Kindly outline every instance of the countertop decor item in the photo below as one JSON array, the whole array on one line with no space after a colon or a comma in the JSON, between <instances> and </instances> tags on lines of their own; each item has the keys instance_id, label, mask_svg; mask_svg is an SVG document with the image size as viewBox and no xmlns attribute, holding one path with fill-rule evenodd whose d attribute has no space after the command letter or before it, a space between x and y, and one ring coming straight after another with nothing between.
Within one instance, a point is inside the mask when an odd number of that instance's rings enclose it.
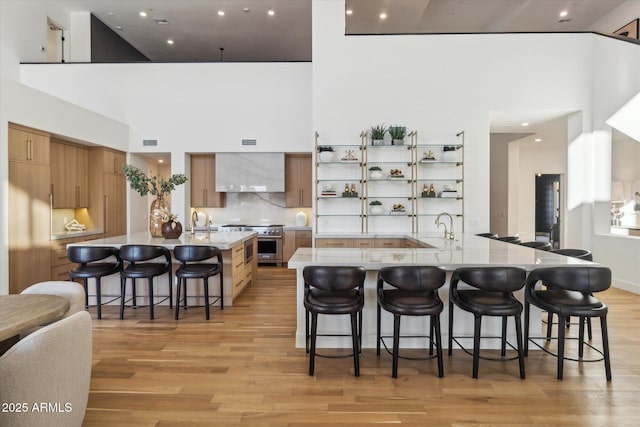
<instances>
[{"instance_id":1,"label":"countertop decor item","mask_svg":"<svg viewBox=\"0 0 640 427\"><path fill-rule=\"evenodd\" d=\"M372 141L372 145L377 146L384 145L384 138L387 131L387 127L383 124L377 124L379 125L372 126L370 130L371 137Z\"/></svg>"},{"instance_id":2,"label":"countertop decor item","mask_svg":"<svg viewBox=\"0 0 640 427\"><path fill-rule=\"evenodd\" d=\"M301 211L299 211L296 215L295 219L296 223L296 226L301 227L305 226L307 222L307 215L305 212Z\"/></svg>"},{"instance_id":3,"label":"countertop decor item","mask_svg":"<svg viewBox=\"0 0 640 427\"><path fill-rule=\"evenodd\" d=\"M406 135L406 130L407 130L405 126L400 126L396 125L394 126L389 126L388 132L391 137L392 141L392 145L404 145L404 139Z\"/></svg>"},{"instance_id":4,"label":"countertop decor item","mask_svg":"<svg viewBox=\"0 0 640 427\"><path fill-rule=\"evenodd\" d=\"M157 237L162 237L162 225L165 221L162 220L162 212L170 213L170 207L164 196L171 193L177 185L183 184L189 179L183 174L173 174L168 180L161 176L154 175L150 177L137 167L125 164L123 167L125 175L130 184L130 187L142 196L149 194L156 196L150 207L149 224L149 229L152 236Z\"/></svg>"}]
</instances>

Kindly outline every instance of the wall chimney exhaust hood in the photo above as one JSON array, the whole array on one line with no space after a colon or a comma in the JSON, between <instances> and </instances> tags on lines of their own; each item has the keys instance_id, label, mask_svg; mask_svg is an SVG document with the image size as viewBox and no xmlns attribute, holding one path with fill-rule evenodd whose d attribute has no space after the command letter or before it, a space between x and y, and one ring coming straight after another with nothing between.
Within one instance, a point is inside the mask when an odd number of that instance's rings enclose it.
<instances>
[{"instance_id":1,"label":"wall chimney exhaust hood","mask_svg":"<svg viewBox=\"0 0 640 427\"><path fill-rule=\"evenodd\" d=\"M285 192L284 167L284 153L216 153L216 191L221 192Z\"/></svg>"}]
</instances>

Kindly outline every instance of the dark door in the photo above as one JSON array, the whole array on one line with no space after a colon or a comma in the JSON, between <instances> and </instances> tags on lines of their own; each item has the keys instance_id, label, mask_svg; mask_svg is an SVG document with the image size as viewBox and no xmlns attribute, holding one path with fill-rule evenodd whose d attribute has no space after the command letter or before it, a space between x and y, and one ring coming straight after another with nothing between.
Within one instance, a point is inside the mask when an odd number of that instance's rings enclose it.
<instances>
[{"instance_id":1,"label":"dark door","mask_svg":"<svg viewBox=\"0 0 640 427\"><path fill-rule=\"evenodd\" d=\"M535 205L535 222L536 240L547 240L552 243L554 248L559 248L560 242L560 174L536 174Z\"/></svg>"}]
</instances>

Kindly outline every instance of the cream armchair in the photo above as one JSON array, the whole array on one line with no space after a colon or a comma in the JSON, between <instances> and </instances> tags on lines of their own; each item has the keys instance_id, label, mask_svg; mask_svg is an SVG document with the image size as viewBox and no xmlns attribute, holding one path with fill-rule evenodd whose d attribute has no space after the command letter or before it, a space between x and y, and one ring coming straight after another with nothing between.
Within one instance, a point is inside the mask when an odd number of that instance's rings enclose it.
<instances>
[{"instance_id":1,"label":"cream armchair","mask_svg":"<svg viewBox=\"0 0 640 427\"><path fill-rule=\"evenodd\" d=\"M0 357L0 402L15 405L7 411L0 411L0 425L16 427L59 426L81 426L86 409L90 384L92 355L92 340L91 317L86 311L81 311L44 327L34 332L18 342Z\"/></svg>"}]
</instances>

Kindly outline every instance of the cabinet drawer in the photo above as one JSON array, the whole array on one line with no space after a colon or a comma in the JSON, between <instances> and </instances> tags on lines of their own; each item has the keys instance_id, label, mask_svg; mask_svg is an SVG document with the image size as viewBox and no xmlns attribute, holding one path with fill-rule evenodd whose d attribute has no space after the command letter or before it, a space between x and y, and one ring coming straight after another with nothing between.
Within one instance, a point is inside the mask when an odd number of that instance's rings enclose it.
<instances>
[{"instance_id":1,"label":"cabinet drawer","mask_svg":"<svg viewBox=\"0 0 640 427\"><path fill-rule=\"evenodd\" d=\"M311 239L312 235L312 232L310 231L296 231L296 236L297 240L299 238Z\"/></svg>"},{"instance_id":2,"label":"cabinet drawer","mask_svg":"<svg viewBox=\"0 0 640 427\"><path fill-rule=\"evenodd\" d=\"M70 263L68 264L62 265L52 268L51 269L51 280L56 281L69 281L69 272L74 268L76 264Z\"/></svg>"},{"instance_id":3,"label":"cabinet drawer","mask_svg":"<svg viewBox=\"0 0 640 427\"><path fill-rule=\"evenodd\" d=\"M375 247L378 248L399 248L404 247L404 239L388 238L379 238L381 239L376 238L375 241Z\"/></svg>"},{"instance_id":4,"label":"cabinet drawer","mask_svg":"<svg viewBox=\"0 0 640 427\"><path fill-rule=\"evenodd\" d=\"M67 257L67 250L65 249L55 249L51 251L51 267L55 267L67 264L71 263L70 262Z\"/></svg>"},{"instance_id":5,"label":"cabinet drawer","mask_svg":"<svg viewBox=\"0 0 640 427\"><path fill-rule=\"evenodd\" d=\"M357 248L374 248L375 244L374 239L354 239L354 244L353 246Z\"/></svg>"},{"instance_id":6,"label":"cabinet drawer","mask_svg":"<svg viewBox=\"0 0 640 427\"><path fill-rule=\"evenodd\" d=\"M337 239L325 238L316 239L316 248L353 248L353 239Z\"/></svg>"}]
</instances>

